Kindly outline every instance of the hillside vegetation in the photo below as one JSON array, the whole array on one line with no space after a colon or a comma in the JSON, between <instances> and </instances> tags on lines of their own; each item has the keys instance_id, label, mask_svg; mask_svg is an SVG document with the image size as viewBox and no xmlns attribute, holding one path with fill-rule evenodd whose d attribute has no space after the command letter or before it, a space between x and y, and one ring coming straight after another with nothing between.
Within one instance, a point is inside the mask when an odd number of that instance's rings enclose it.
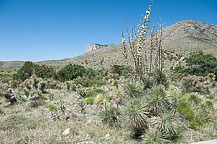
<instances>
[{"instance_id":1,"label":"hillside vegetation","mask_svg":"<svg viewBox=\"0 0 217 144\"><path fill-rule=\"evenodd\" d=\"M167 29L157 29L156 22L152 27L150 24L151 1L149 8L137 29L138 33L134 31L129 34L130 39L126 38L123 30L121 48L110 49L109 45L101 49L99 48L95 51L89 52L82 56L73 59L66 59L61 61L33 63L29 61L25 63L15 71L12 69L1 69L0 74L0 143L44 143L67 144L75 143L78 144L100 143L129 144L156 144L179 143L188 143L206 140L217 139L217 69L217 60L216 56L202 52L190 52L190 50L186 53L174 49L164 48L163 39L168 38L173 38L176 43L177 39L188 39L188 32L184 33L181 37L168 33L168 29L183 29L182 24L184 23L179 23L174 26ZM183 21L190 27L196 22L193 21ZM200 23L197 29L200 29L204 24ZM207 34L205 29L201 34ZM201 43L195 43L201 48ZM193 49L192 45L187 45ZM42 65L48 63L50 65ZM207 50L212 48L208 47Z\"/></svg>"}]
</instances>

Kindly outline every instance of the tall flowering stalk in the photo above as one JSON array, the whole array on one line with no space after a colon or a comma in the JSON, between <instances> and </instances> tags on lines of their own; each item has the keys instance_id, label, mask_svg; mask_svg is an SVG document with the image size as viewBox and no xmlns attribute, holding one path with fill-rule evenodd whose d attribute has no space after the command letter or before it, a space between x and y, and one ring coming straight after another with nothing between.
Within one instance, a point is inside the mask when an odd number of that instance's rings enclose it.
<instances>
[{"instance_id":1,"label":"tall flowering stalk","mask_svg":"<svg viewBox=\"0 0 217 144\"><path fill-rule=\"evenodd\" d=\"M133 27L132 32L130 36L129 31L127 27L128 40L127 43L124 37L124 33L122 29L122 40L123 52L125 60L127 65L129 64L128 61L130 61L132 57L134 68L134 73L133 80L135 81L140 80L144 81L146 79L150 79L152 71L158 68L162 71L163 59L163 52L161 44L162 30L162 26L161 29L159 37L158 35L156 23L156 21L151 30L150 25L150 17L152 2L152 0L151 0L149 5L149 9L146 11L146 15L145 16L138 26L138 30L136 31ZM153 62L155 66L151 66L153 65Z\"/></svg>"}]
</instances>

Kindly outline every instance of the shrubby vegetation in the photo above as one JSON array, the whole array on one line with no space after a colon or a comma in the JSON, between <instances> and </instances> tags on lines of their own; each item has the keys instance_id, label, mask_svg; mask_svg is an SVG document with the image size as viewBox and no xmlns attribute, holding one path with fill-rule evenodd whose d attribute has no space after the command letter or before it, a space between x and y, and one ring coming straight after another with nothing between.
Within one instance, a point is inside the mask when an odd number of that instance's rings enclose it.
<instances>
[{"instance_id":1,"label":"shrubby vegetation","mask_svg":"<svg viewBox=\"0 0 217 144\"><path fill-rule=\"evenodd\" d=\"M126 66L120 65L116 65L112 66L112 70L106 73L96 71L90 68L88 69L83 66L75 64L70 64L56 71L51 67L38 65L31 62L26 62L13 76L13 81L2 79L0 82L0 100L1 105L11 101L7 98L2 101L4 95L17 97L23 107L18 110L13 110L13 108L19 108L19 104L6 111L14 114L4 119L0 119L0 131L7 134L11 131L13 136L24 129L36 130L40 127L40 133L44 130L46 136L50 134L46 134L47 130L51 129L57 139L52 135L48 141L46 137L44 143L50 142L55 143L65 140L69 143L79 143L85 140L94 140L89 143L143 143L147 144L180 143L188 143L189 141L183 141L182 137L192 140L193 135L199 133L198 139L202 140L201 131L209 130L214 133L217 129L216 114L215 108L217 87L215 82L216 78L216 58L201 52L191 55L186 60L187 68L180 66L170 73L164 69L164 52L159 42L162 37L157 37L153 40L155 35L155 25L151 30L150 36L157 47L150 47L150 60L146 60L142 58L147 58L147 52L142 57L139 52L132 56L134 64L133 70L129 70L127 60ZM135 49L130 49L134 52L143 48L147 29L150 12L150 8L141 26L137 45L132 43ZM25 124L30 121L25 117L16 115L16 112L26 112L32 114L30 108L36 108L39 106L45 106L34 110L34 115L38 109L39 113L36 117L37 122L30 126ZM32 137L41 142L41 136L34 137L22 132L26 136L24 142L19 137L18 142L29 143L35 142ZM210 134L207 139L216 138L215 134ZM125 50L124 53L126 60L130 57ZM52 121L57 127L48 125ZM177 77L170 78L175 72ZM69 127L69 134L64 133ZM0 114L5 113L0 108ZM193 132L192 136L185 135ZM145 63L140 62L141 59L145 60ZM59 131L64 131L61 136ZM44 87L47 92L43 92ZM23 106L22 103L28 103ZM22 129L15 129L21 127L22 125ZM12 90L7 88L14 88Z\"/></svg>"},{"instance_id":2,"label":"shrubby vegetation","mask_svg":"<svg viewBox=\"0 0 217 144\"><path fill-rule=\"evenodd\" d=\"M34 74L38 77L45 78L51 78L53 76L54 70L52 67L50 67L43 65L41 66L33 63L33 62L27 61L29 62L25 62L23 66L17 71L17 73L12 76L14 80L19 80L23 81L29 78Z\"/></svg>"},{"instance_id":3,"label":"shrubby vegetation","mask_svg":"<svg viewBox=\"0 0 217 144\"><path fill-rule=\"evenodd\" d=\"M206 76L211 73L213 73L215 76L215 80L217 80L217 58L214 56L210 54L205 54L205 53L201 51L196 53L195 53L191 55L185 59L186 61L186 67L179 65L175 68L175 72L180 73L184 73L186 75Z\"/></svg>"}]
</instances>

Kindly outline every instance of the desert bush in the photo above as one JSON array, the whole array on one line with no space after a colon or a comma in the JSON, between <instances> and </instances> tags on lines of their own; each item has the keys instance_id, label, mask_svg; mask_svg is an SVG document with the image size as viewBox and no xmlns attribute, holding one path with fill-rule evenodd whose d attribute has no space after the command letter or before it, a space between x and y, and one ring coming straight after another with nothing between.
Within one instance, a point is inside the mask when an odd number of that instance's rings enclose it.
<instances>
[{"instance_id":1,"label":"desert bush","mask_svg":"<svg viewBox=\"0 0 217 144\"><path fill-rule=\"evenodd\" d=\"M172 112L164 113L160 116L161 118L161 131L165 138L172 140L182 135L182 133L184 129L182 125L178 122L175 111L170 111Z\"/></svg>"},{"instance_id":2,"label":"desert bush","mask_svg":"<svg viewBox=\"0 0 217 144\"><path fill-rule=\"evenodd\" d=\"M104 91L100 89L94 89L86 92L86 96L84 97L95 97L99 94L104 93Z\"/></svg>"},{"instance_id":3,"label":"desert bush","mask_svg":"<svg viewBox=\"0 0 217 144\"><path fill-rule=\"evenodd\" d=\"M19 80L23 81L27 79L33 75L34 73L37 77L46 78L50 78L52 77L54 73L54 69L51 67L50 67L43 65L41 66L33 63L33 62L28 61L26 62L25 62L23 66L19 69L18 69L17 73L12 76L13 79L15 80Z\"/></svg>"},{"instance_id":4,"label":"desert bush","mask_svg":"<svg viewBox=\"0 0 217 144\"><path fill-rule=\"evenodd\" d=\"M182 79L182 88L184 92L193 92L208 93L209 91L207 86L206 88L203 84L204 78L201 76L194 76L188 75L190 76L184 77Z\"/></svg>"},{"instance_id":5,"label":"desert bush","mask_svg":"<svg viewBox=\"0 0 217 144\"><path fill-rule=\"evenodd\" d=\"M214 56L210 54L206 54L201 51L200 52L194 53L185 59L186 61L186 67L180 66L180 64L178 68L176 68L176 72L184 73L188 75L205 76L206 76L210 73L213 73L215 76L215 80L217 80L217 58Z\"/></svg>"},{"instance_id":6,"label":"desert bush","mask_svg":"<svg viewBox=\"0 0 217 144\"><path fill-rule=\"evenodd\" d=\"M50 111L56 111L57 109L58 108L54 105L50 105L49 108Z\"/></svg>"},{"instance_id":7,"label":"desert bush","mask_svg":"<svg viewBox=\"0 0 217 144\"><path fill-rule=\"evenodd\" d=\"M182 115L182 117L189 121L190 127L196 130L200 127L209 119L209 114L210 116L213 112L213 102L205 100L203 95L202 95L194 93L192 94L182 94L178 96L177 101L177 108L178 112Z\"/></svg>"},{"instance_id":8,"label":"desert bush","mask_svg":"<svg viewBox=\"0 0 217 144\"><path fill-rule=\"evenodd\" d=\"M146 108L142 99L131 99L127 104L127 105L124 111L124 114L126 117L127 122L131 129L133 133L133 137L135 138L139 138L142 134L144 131L145 126L146 128L146 123L148 116L148 110Z\"/></svg>"},{"instance_id":9,"label":"desert bush","mask_svg":"<svg viewBox=\"0 0 217 144\"><path fill-rule=\"evenodd\" d=\"M90 97L89 97L85 99L86 104L88 104L92 105L94 102L94 98Z\"/></svg>"},{"instance_id":10,"label":"desert bush","mask_svg":"<svg viewBox=\"0 0 217 144\"><path fill-rule=\"evenodd\" d=\"M72 80L80 76L80 77L84 76L85 72L86 74L86 70L83 66L75 64L71 65L73 64L70 64L66 66L58 71L54 77L54 79L56 79L60 81L64 81L62 82Z\"/></svg>"},{"instance_id":11,"label":"desert bush","mask_svg":"<svg viewBox=\"0 0 217 144\"><path fill-rule=\"evenodd\" d=\"M89 69L86 69L86 71L84 75L85 77L92 78L96 77L98 74L94 69L91 68L87 68Z\"/></svg>"},{"instance_id":12,"label":"desert bush","mask_svg":"<svg viewBox=\"0 0 217 144\"><path fill-rule=\"evenodd\" d=\"M129 74L130 69L127 67L123 65L113 65L112 68L112 73L115 73L119 75L120 76L128 76Z\"/></svg>"}]
</instances>

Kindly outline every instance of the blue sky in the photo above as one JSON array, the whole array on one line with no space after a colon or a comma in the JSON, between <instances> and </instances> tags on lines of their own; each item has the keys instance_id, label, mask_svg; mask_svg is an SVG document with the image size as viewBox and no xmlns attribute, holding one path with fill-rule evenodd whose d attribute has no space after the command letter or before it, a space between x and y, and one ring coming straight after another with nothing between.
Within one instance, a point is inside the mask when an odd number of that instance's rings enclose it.
<instances>
[{"instance_id":1,"label":"blue sky","mask_svg":"<svg viewBox=\"0 0 217 144\"><path fill-rule=\"evenodd\" d=\"M148 8L149 0L0 0L0 61L11 60L27 60L36 61L54 59L72 58L72 57L83 54L88 44L92 43L111 44L121 44L121 28L125 26L124 18L125 16L128 23L128 27L136 26L147 8ZM217 25L217 0L153 0L153 6L151 15L153 22L160 12L164 25L168 26L185 19L192 19L211 24Z\"/></svg>"}]
</instances>

